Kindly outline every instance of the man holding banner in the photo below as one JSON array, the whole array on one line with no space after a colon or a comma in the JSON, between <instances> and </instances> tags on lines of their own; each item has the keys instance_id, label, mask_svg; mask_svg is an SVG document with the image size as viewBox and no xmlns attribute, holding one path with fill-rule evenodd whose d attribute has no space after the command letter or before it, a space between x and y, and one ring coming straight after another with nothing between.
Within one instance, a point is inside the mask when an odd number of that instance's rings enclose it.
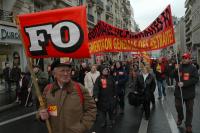
<instances>
[{"instance_id":1,"label":"man holding banner","mask_svg":"<svg viewBox=\"0 0 200 133\"><path fill-rule=\"evenodd\" d=\"M56 58L60 57L81 58L89 58L90 56L88 43L88 39L86 15L86 6L78 6L80 7L75 7L52 10L28 14L19 15L17 21L23 42L26 52L27 59L29 70L32 76L32 80L35 87L36 94L40 103L40 108L39 113L42 120L45 120L49 133L83 133L92 126L93 123L96 118L96 106L94 101L87 90L80 84L76 83L71 80L71 64L67 61L57 60L52 64L51 68L53 72L55 79L54 83L47 85L43 94L44 98L42 97L36 78L35 74L32 69L32 65L29 57L36 58L49 58L51 57Z\"/></svg>"},{"instance_id":2,"label":"man holding banner","mask_svg":"<svg viewBox=\"0 0 200 133\"><path fill-rule=\"evenodd\" d=\"M43 95L46 101L47 105L47 109L40 109L39 112L41 119L44 120L50 118L50 122L52 127L52 132L55 133L83 133L88 129L90 129L92 125L95 120L96 114L96 107L95 103L93 99L89 94L87 89L85 88L80 84L71 80L71 73L72 67L70 63L68 62L60 62L63 60L55 60L51 66L52 72L55 80L56 81L51 84L47 85L44 91Z\"/></svg>"},{"instance_id":3,"label":"man holding banner","mask_svg":"<svg viewBox=\"0 0 200 133\"><path fill-rule=\"evenodd\" d=\"M186 129L186 133L192 133L192 123L193 113L193 109L195 94L195 85L198 81L199 79L198 75L197 70L190 62L191 55L188 53L186 53L182 55L182 64L179 68L179 71L178 69L178 65L176 68L175 78L177 83L176 86L174 96L175 94L175 104L178 115L177 126L180 126L182 123L183 118L184 120L183 107L183 101L186 105L186 119L185 123Z\"/></svg>"}]
</instances>

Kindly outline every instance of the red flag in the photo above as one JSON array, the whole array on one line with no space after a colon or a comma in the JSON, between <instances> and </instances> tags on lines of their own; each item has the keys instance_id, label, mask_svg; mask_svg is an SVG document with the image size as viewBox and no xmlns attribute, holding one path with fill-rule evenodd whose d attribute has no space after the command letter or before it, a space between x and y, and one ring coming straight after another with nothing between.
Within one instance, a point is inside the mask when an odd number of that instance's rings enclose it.
<instances>
[{"instance_id":1,"label":"red flag","mask_svg":"<svg viewBox=\"0 0 200 133\"><path fill-rule=\"evenodd\" d=\"M78 7L74 7L52 10L44 11L40 12L20 15L18 17L19 19L20 29L22 36L23 41L27 56L35 58L58 57L64 57L79 58L90 57L89 49L88 44L88 37L86 15L86 6L80 6Z\"/></svg>"}]
</instances>

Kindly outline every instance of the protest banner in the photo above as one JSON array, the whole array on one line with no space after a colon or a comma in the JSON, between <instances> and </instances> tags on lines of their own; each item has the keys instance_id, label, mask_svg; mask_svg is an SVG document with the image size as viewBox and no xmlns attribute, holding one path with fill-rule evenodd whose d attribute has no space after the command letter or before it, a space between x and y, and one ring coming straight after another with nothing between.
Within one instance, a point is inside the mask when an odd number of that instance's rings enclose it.
<instances>
[{"instance_id":1,"label":"protest banner","mask_svg":"<svg viewBox=\"0 0 200 133\"><path fill-rule=\"evenodd\" d=\"M19 15L18 17L20 22L20 26L22 37L26 51L26 55L30 57L37 58L61 57L82 58L86 58L90 57L89 49L88 44L88 38L86 14L86 10L84 6L75 7L67 8L52 10L45 11L34 13Z\"/></svg>"},{"instance_id":2,"label":"protest banner","mask_svg":"<svg viewBox=\"0 0 200 133\"><path fill-rule=\"evenodd\" d=\"M89 36L90 50L91 54L93 54L101 52L129 52L146 51L150 51L167 47L175 43L174 29L172 19L170 4L156 19L152 24L143 31L141 32L136 33L116 28L102 21L99 21L97 25L89 32Z\"/></svg>"}]
</instances>

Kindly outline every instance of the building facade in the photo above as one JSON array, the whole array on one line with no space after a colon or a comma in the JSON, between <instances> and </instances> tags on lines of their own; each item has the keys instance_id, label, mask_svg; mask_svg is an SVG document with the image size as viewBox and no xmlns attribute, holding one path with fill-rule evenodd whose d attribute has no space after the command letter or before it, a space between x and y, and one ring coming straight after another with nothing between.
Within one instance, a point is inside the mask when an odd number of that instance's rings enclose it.
<instances>
[{"instance_id":1,"label":"building facade","mask_svg":"<svg viewBox=\"0 0 200 133\"><path fill-rule=\"evenodd\" d=\"M183 17L179 19L178 18L176 22L174 22L175 39L176 41L174 45L173 44L173 49L174 51L172 52L171 50L170 53L176 54L176 53L173 53L176 52L177 50L177 55L178 54L182 55L185 51L186 53L186 48L187 50L185 43L185 22Z\"/></svg>"},{"instance_id":2,"label":"building facade","mask_svg":"<svg viewBox=\"0 0 200 133\"><path fill-rule=\"evenodd\" d=\"M197 60L198 63L200 63L200 31L200 1L198 0L186 0L185 3L186 12L185 13L185 23L186 41L186 45L189 51L192 53L192 57Z\"/></svg>"},{"instance_id":3,"label":"building facade","mask_svg":"<svg viewBox=\"0 0 200 133\"><path fill-rule=\"evenodd\" d=\"M186 37L185 35L186 39L185 37L186 41L185 39L187 50L188 51L190 51L191 53L192 49L192 45L193 47L192 40L192 15L191 11L192 9L191 0L186 0L185 3L185 9L186 7L185 16L185 33Z\"/></svg>"},{"instance_id":4,"label":"building facade","mask_svg":"<svg viewBox=\"0 0 200 133\"><path fill-rule=\"evenodd\" d=\"M101 20L110 24L116 27L127 30L131 30L131 15L133 15L133 13L131 9L130 1L128 0L86 0L88 17L88 26L89 28L93 28L98 22L100 20Z\"/></svg>"},{"instance_id":5,"label":"building facade","mask_svg":"<svg viewBox=\"0 0 200 133\"><path fill-rule=\"evenodd\" d=\"M41 11L51 9L67 7L82 5L87 5L88 29L93 28L98 22L100 20L104 21L116 27L127 30L132 31L134 30L132 21L133 17L133 10L131 9L130 0L0 0L0 11L2 15L0 17L0 48L1 46L0 53L0 68L5 68L5 62L10 62L8 63L13 64L13 53L19 53L20 57L20 66L23 71L26 69L26 64L27 64L22 43L19 37L19 33L16 26L14 19L16 15L25 13ZM52 62L52 59L39 59L39 63L45 71L48 65Z\"/></svg>"},{"instance_id":6,"label":"building facade","mask_svg":"<svg viewBox=\"0 0 200 133\"><path fill-rule=\"evenodd\" d=\"M168 59L175 58L176 54L179 55L183 54L183 53L188 50L185 49L187 49L185 43L185 21L184 17L180 18L178 18L174 16L173 17L174 32L175 34L175 43L171 46L168 47L161 50L161 56L167 57Z\"/></svg>"},{"instance_id":7,"label":"building facade","mask_svg":"<svg viewBox=\"0 0 200 133\"><path fill-rule=\"evenodd\" d=\"M192 36L193 50L194 56L193 56L196 60L197 58L197 60L200 65L200 1L198 0L194 0L192 7Z\"/></svg>"}]
</instances>

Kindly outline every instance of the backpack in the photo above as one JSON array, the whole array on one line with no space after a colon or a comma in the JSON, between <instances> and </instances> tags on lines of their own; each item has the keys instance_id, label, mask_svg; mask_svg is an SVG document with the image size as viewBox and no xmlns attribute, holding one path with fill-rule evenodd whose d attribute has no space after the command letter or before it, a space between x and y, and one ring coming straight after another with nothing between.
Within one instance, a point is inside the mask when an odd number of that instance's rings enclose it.
<instances>
[{"instance_id":1,"label":"backpack","mask_svg":"<svg viewBox=\"0 0 200 133\"><path fill-rule=\"evenodd\" d=\"M82 90L79 84L80 83L74 82L75 84L75 88L77 91L80 98L80 101L83 106L84 103L84 98ZM51 83L47 85L47 90L48 90L52 89L53 85L52 83Z\"/></svg>"}]
</instances>

